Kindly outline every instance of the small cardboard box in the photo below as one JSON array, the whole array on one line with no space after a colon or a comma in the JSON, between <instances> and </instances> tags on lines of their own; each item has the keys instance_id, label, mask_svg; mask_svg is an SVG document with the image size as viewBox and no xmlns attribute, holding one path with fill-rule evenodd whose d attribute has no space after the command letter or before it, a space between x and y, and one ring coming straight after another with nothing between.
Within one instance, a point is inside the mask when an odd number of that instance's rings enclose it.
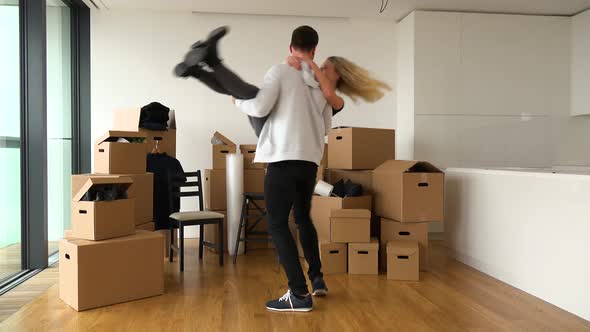
<instances>
[{"instance_id":1,"label":"small cardboard box","mask_svg":"<svg viewBox=\"0 0 590 332\"><path fill-rule=\"evenodd\" d=\"M244 168L247 169L265 169L267 165L266 163L254 163L254 161L257 145L240 145L240 150L244 157Z\"/></svg>"},{"instance_id":2,"label":"small cardboard box","mask_svg":"<svg viewBox=\"0 0 590 332\"><path fill-rule=\"evenodd\" d=\"M153 202L154 178L153 173L145 173L141 174L129 174L119 175L115 174L111 175L99 174L88 174L72 175L71 185L72 187L72 196L75 195L89 178L94 178L102 176L117 177L126 177L131 178L133 182L127 191L128 198L135 198L135 225L138 225L153 221Z\"/></svg>"},{"instance_id":3,"label":"small cardboard box","mask_svg":"<svg viewBox=\"0 0 590 332\"><path fill-rule=\"evenodd\" d=\"M341 180L345 182L349 180L354 183L361 185L363 190L363 194L368 195L373 194L373 177L372 170L348 170L330 169L328 172L328 183L334 184Z\"/></svg>"},{"instance_id":4,"label":"small cardboard box","mask_svg":"<svg viewBox=\"0 0 590 332\"><path fill-rule=\"evenodd\" d=\"M221 169L226 169L226 155L230 153L236 153L236 144L220 133L219 132L215 132L212 139L212 166L214 170Z\"/></svg>"},{"instance_id":5,"label":"small cardboard box","mask_svg":"<svg viewBox=\"0 0 590 332\"><path fill-rule=\"evenodd\" d=\"M141 231L130 236L102 241L92 241L77 239L61 239L59 245L60 262L59 267L59 295L62 300L77 311L85 310L129 301L164 294L164 261L162 247L163 238L159 233Z\"/></svg>"},{"instance_id":6,"label":"small cardboard box","mask_svg":"<svg viewBox=\"0 0 590 332\"><path fill-rule=\"evenodd\" d=\"M378 275L378 259L379 243L378 239L373 239L368 243L348 243L348 273L351 274L374 275Z\"/></svg>"},{"instance_id":7,"label":"small cardboard box","mask_svg":"<svg viewBox=\"0 0 590 332\"><path fill-rule=\"evenodd\" d=\"M155 231L155 223L153 222L149 222L147 223L146 223L138 225L135 226L136 231L139 230L141 230L153 232Z\"/></svg>"},{"instance_id":8,"label":"small cardboard box","mask_svg":"<svg viewBox=\"0 0 590 332\"><path fill-rule=\"evenodd\" d=\"M347 248L347 244L343 243L320 242L319 246L322 265L322 272L326 274L347 273L347 263L348 257Z\"/></svg>"},{"instance_id":9,"label":"small cardboard box","mask_svg":"<svg viewBox=\"0 0 590 332\"><path fill-rule=\"evenodd\" d=\"M428 250L429 246L428 239L428 223L403 223L390 220L385 218L381 218L381 231L380 244L386 244L392 241L417 241L419 245L420 270L426 271L428 267ZM382 267L386 270L386 265Z\"/></svg>"},{"instance_id":10,"label":"small cardboard box","mask_svg":"<svg viewBox=\"0 0 590 332\"><path fill-rule=\"evenodd\" d=\"M371 241L370 234L370 226L371 214L370 210L362 209L335 209L331 211L330 219L331 225L331 242L340 243L366 243Z\"/></svg>"},{"instance_id":11,"label":"small cardboard box","mask_svg":"<svg viewBox=\"0 0 590 332\"><path fill-rule=\"evenodd\" d=\"M370 210L372 205L372 196L350 197L345 198L335 197L313 196L312 198L311 217L317 231L319 239L329 242L331 237L330 214L333 209L363 209Z\"/></svg>"},{"instance_id":12,"label":"small cardboard box","mask_svg":"<svg viewBox=\"0 0 590 332\"><path fill-rule=\"evenodd\" d=\"M174 157L176 156L176 129L169 126L168 130L164 131L158 131L145 129L139 127L139 123L141 114L141 108L136 108L132 109L115 111L113 119L113 130L130 131L138 132L146 137L146 153L151 153L156 146L156 142L158 142L158 149L162 152Z\"/></svg>"},{"instance_id":13,"label":"small cardboard box","mask_svg":"<svg viewBox=\"0 0 590 332\"><path fill-rule=\"evenodd\" d=\"M419 279L419 246L417 241L391 241L387 243L387 279L397 280L418 281Z\"/></svg>"},{"instance_id":14,"label":"small cardboard box","mask_svg":"<svg viewBox=\"0 0 590 332\"><path fill-rule=\"evenodd\" d=\"M444 172L427 162L421 161L410 161L388 160L373 171L373 185L375 192L375 210L377 215L385 218L402 222L442 222L444 206L443 202L444 194Z\"/></svg>"},{"instance_id":15,"label":"small cardboard box","mask_svg":"<svg viewBox=\"0 0 590 332\"><path fill-rule=\"evenodd\" d=\"M145 135L137 132L123 131L109 131L101 137L95 142L94 153L94 172L104 174L141 174L146 172L147 155L146 152L146 142L116 142L120 138L145 140Z\"/></svg>"},{"instance_id":16,"label":"small cardboard box","mask_svg":"<svg viewBox=\"0 0 590 332\"><path fill-rule=\"evenodd\" d=\"M204 171L204 185L203 183L205 209L213 211L221 211L227 209L226 178L226 171L224 170L208 169Z\"/></svg>"},{"instance_id":17,"label":"small cardboard box","mask_svg":"<svg viewBox=\"0 0 590 332\"><path fill-rule=\"evenodd\" d=\"M100 176L88 178L73 198L71 210L71 217L73 236L79 239L96 240L94 241L102 240L130 235L135 232L135 201L133 198L123 199L118 199L110 201L83 201L83 196L90 190L100 185L116 185L121 187L126 191L132 183L131 179L127 177L110 177Z\"/></svg>"},{"instance_id":18,"label":"small cardboard box","mask_svg":"<svg viewBox=\"0 0 590 332\"><path fill-rule=\"evenodd\" d=\"M214 224L204 225L204 240L208 242L217 244L218 242L219 229L218 225ZM219 210L214 212L220 213L224 215L223 230L223 244L224 252L228 252L227 239L227 230L228 232L227 223L227 210ZM207 247L208 251L217 252L216 248ZM213 210L208 210L211 211Z\"/></svg>"},{"instance_id":19,"label":"small cardboard box","mask_svg":"<svg viewBox=\"0 0 590 332\"><path fill-rule=\"evenodd\" d=\"M391 159L395 159L395 130L385 129L340 127L331 129L328 135L328 143L330 147L328 154L328 168L333 169L361 170L366 169L374 169L385 161Z\"/></svg>"}]
</instances>

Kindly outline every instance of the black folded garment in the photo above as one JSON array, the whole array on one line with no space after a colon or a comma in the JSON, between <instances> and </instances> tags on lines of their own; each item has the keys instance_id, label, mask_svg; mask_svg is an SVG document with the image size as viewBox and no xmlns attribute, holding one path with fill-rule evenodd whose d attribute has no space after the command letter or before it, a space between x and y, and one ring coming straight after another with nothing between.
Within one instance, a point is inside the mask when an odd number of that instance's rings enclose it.
<instances>
[{"instance_id":1,"label":"black folded garment","mask_svg":"<svg viewBox=\"0 0 590 332\"><path fill-rule=\"evenodd\" d=\"M343 179L342 179L332 185L334 186L332 192L333 195L343 198L346 197L346 187Z\"/></svg>"},{"instance_id":2,"label":"black folded garment","mask_svg":"<svg viewBox=\"0 0 590 332\"><path fill-rule=\"evenodd\" d=\"M362 185L354 183L349 180L345 181L341 179L333 185L334 187L331 194L342 198L347 197L357 197L362 196Z\"/></svg>"},{"instance_id":3,"label":"black folded garment","mask_svg":"<svg viewBox=\"0 0 590 332\"><path fill-rule=\"evenodd\" d=\"M152 130L157 130L162 131L167 129L167 125L169 117L170 108L167 107L158 102L153 102L141 108L139 127Z\"/></svg>"},{"instance_id":4,"label":"black folded garment","mask_svg":"<svg viewBox=\"0 0 590 332\"><path fill-rule=\"evenodd\" d=\"M128 198L126 190L123 186L119 185L112 184L108 184L104 185L95 185L82 197L81 201L111 201Z\"/></svg>"}]
</instances>

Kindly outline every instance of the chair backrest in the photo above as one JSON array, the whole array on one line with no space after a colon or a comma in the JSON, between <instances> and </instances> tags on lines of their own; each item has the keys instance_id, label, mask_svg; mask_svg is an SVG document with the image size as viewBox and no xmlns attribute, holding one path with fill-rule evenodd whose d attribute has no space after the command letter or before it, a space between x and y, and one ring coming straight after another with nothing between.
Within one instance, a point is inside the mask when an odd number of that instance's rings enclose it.
<instances>
[{"instance_id":1,"label":"chair backrest","mask_svg":"<svg viewBox=\"0 0 590 332\"><path fill-rule=\"evenodd\" d=\"M195 196L198 197L199 206L199 210L203 211L204 207L203 200L203 189L201 171L199 170L195 172L175 173L168 173L168 188L170 203L170 208L174 210L176 199L183 197L191 197ZM188 190L182 190L182 188L191 188Z\"/></svg>"}]
</instances>

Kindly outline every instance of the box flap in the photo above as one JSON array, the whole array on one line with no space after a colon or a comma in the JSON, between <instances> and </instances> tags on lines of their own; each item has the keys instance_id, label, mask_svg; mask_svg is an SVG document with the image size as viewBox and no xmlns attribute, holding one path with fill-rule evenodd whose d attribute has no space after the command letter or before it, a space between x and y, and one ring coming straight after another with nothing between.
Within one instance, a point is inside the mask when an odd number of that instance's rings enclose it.
<instances>
[{"instance_id":1,"label":"box flap","mask_svg":"<svg viewBox=\"0 0 590 332\"><path fill-rule=\"evenodd\" d=\"M113 115L113 130L126 131L139 131L139 125L141 110L140 108L130 108L132 109L116 110Z\"/></svg>"},{"instance_id":2,"label":"box flap","mask_svg":"<svg viewBox=\"0 0 590 332\"><path fill-rule=\"evenodd\" d=\"M431 164L427 162L423 161L396 160L395 160L389 160L378 166L374 171L374 173L382 172L387 173L405 173L409 172L422 173L442 173L442 171Z\"/></svg>"},{"instance_id":3,"label":"box flap","mask_svg":"<svg viewBox=\"0 0 590 332\"><path fill-rule=\"evenodd\" d=\"M132 185L133 181L130 177L118 176L100 176L94 177L88 179L80 188L73 198L74 201L80 201L82 198L91 187L95 185L106 184L119 184L123 185L128 189Z\"/></svg>"},{"instance_id":4,"label":"box flap","mask_svg":"<svg viewBox=\"0 0 590 332\"><path fill-rule=\"evenodd\" d=\"M414 254L419 251L419 246L417 241L391 241L387 243L387 253L390 254L401 255L405 255L409 256Z\"/></svg>"},{"instance_id":5,"label":"box flap","mask_svg":"<svg viewBox=\"0 0 590 332\"><path fill-rule=\"evenodd\" d=\"M213 135L211 142L212 145L224 145L235 146L236 144L220 133L216 131Z\"/></svg>"},{"instance_id":6,"label":"box flap","mask_svg":"<svg viewBox=\"0 0 590 332\"><path fill-rule=\"evenodd\" d=\"M253 144L255 145L240 145L240 149L243 155L244 154L251 153L255 153L257 148L257 145Z\"/></svg>"},{"instance_id":7,"label":"box flap","mask_svg":"<svg viewBox=\"0 0 590 332\"><path fill-rule=\"evenodd\" d=\"M115 137L119 137L126 138L124 137L142 138L146 138L146 137L143 133L131 131L121 131L109 130L97 140L97 144L103 143L103 142L109 138Z\"/></svg>"},{"instance_id":8,"label":"box flap","mask_svg":"<svg viewBox=\"0 0 590 332\"><path fill-rule=\"evenodd\" d=\"M371 242L365 243L349 243L350 250L353 251L355 250L360 251L378 251L379 249L379 242L377 239L373 238L372 237Z\"/></svg>"},{"instance_id":9,"label":"box flap","mask_svg":"<svg viewBox=\"0 0 590 332\"><path fill-rule=\"evenodd\" d=\"M333 218L370 218L371 216L371 212L370 210L362 209L332 209L331 212L330 217Z\"/></svg>"}]
</instances>

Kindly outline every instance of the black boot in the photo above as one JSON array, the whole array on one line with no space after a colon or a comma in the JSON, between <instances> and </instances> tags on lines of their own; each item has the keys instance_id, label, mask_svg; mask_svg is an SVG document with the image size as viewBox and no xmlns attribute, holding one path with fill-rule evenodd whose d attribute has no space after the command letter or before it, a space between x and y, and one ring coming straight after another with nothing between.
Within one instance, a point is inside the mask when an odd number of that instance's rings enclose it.
<instances>
[{"instance_id":1,"label":"black boot","mask_svg":"<svg viewBox=\"0 0 590 332\"><path fill-rule=\"evenodd\" d=\"M189 66L194 66L204 61L209 67L213 68L221 62L218 55L217 44L220 39L228 33L229 28L225 26L212 30L205 41L198 41L191 46L191 51L185 56L185 63Z\"/></svg>"}]
</instances>

